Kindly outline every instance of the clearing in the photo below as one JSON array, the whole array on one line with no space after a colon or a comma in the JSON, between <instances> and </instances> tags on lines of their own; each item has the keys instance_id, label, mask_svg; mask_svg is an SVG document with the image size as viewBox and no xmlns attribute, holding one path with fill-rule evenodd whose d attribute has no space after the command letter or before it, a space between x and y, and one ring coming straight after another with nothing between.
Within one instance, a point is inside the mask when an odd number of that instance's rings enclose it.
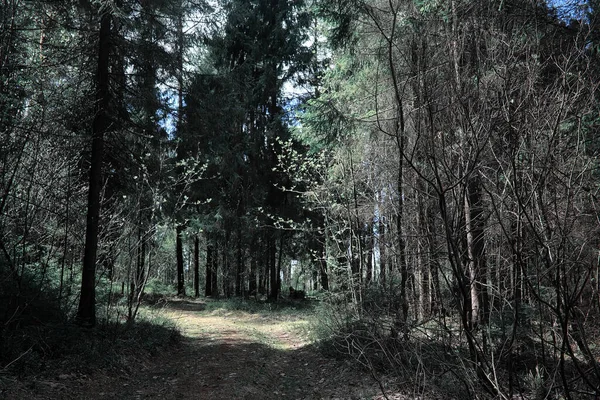
<instances>
[{"instance_id":1,"label":"clearing","mask_svg":"<svg viewBox=\"0 0 600 400\"><path fill-rule=\"evenodd\" d=\"M90 375L57 373L57 376L41 381L30 382L23 391L9 393L10 399L177 399L383 399L378 383L367 373L358 370L355 363L328 358L319 353L305 336L310 324L301 314L277 313L253 313L215 308L211 303L178 300L169 302L160 307L160 314L175 321L184 336L181 343L150 358L145 358L127 372L117 373L100 372ZM400 398L389 394L389 398Z\"/></svg>"}]
</instances>

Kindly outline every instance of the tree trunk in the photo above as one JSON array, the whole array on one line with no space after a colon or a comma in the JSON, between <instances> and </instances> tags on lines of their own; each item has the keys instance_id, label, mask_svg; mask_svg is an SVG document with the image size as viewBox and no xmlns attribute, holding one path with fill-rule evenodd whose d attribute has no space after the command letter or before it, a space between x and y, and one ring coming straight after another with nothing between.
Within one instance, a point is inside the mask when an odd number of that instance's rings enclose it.
<instances>
[{"instance_id":1,"label":"tree trunk","mask_svg":"<svg viewBox=\"0 0 600 400\"><path fill-rule=\"evenodd\" d=\"M262 295L265 295L267 291L266 276L264 272L265 271L265 267L263 267L258 269L258 293Z\"/></svg>"},{"instance_id":2,"label":"tree trunk","mask_svg":"<svg viewBox=\"0 0 600 400\"><path fill-rule=\"evenodd\" d=\"M267 283L269 267L269 242L267 239L267 235L263 233L261 243L260 261L260 266L258 270L258 282L259 280L258 293L261 295L265 295L267 292Z\"/></svg>"},{"instance_id":3,"label":"tree trunk","mask_svg":"<svg viewBox=\"0 0 600 400\"><path fill-rule=\"evenodd\" d=\"M143 283L145 280L145 271L146 267L145 263L146 255L146 239L142 232L140 232L139 237L140 242L139 247L138 264L137 268L136 285L136 289L139 293L143 288Z\"/></svg>"},{"instance_id":4,"label":"tree trunk","mask_svg":"<svg viewBox=\"0 0 600 400\"><path fill-rule=\"evenodd\" d=\"M441 288L439 276L439 263L436 244L435 234L434 234L436 227L434 215L430 208L428 208L426 216L427 216L427 228L429 260L429 271L431 279L431 310L434 314L441 311Z\"/></svg>"},{"instance_id":5,"label":"tree trunk","mask_svg":"<svg viewBox=\"0 0 600 400\"><path fill-rule=\"evenodd\" d=\"M229 260L229 251L230 233L229 229L226 229L225 234L225 240L223 244L222 250L223 282L223 289L225 297L229 298L232 296L232 292L231 288L232 284L231 273L231 266Z\"/></svg>"},{"instance_id":6,"label":"tree trunk","mask_svg":"<svg viewBox=\"0 0 600 400\"><path fill-rule=\"evenodd\" d=\"M235 293L236 291L236 296L241 297L244 291L243 288L244 283L243 281L244 265L242 244L242 240L241 223L238 223L237 234L237 246L236 253L237 251L236 258L237 258L236 263L236 286Z\"/></svg>"},{"instance_id":7,"label":"tree trunk","mask_svg":"<svg viewBox=\"0 0 600 400\"><path fill-rule=\"evenodd\" d=\"M146 241L141 228L141 218L140 220L140 227L138 228L137 249L136 271L133 277L131 277L130 290L130 295L128 305L128 318L127 322L131 325L134 321L142 298L144 286L146 278L145 274L146 270L145 262L146 254Z\"/></svg>"},{"instance_id":8,"label":"tree trunk","mask_svg":"<svg viewBox=\"0 0 600 400\"><path fill-rule=\"evenodd\" d=\"M281 272L283 256L284 242L284 233L283 230L280 234L279 254L277 264L277 296L278 298L281 288Z\"/></svg>"},{"instance_id":9,"label":"tree trunk","mask_svg":"<svg viewBox=\"0 0 600 400\"><path fill-rule=\"evenodd\" d=\"M182 11L178 14L177 23L177 64L178 100L177 123L176 128L178 137L181 141L183 134L183 47L183 18ZM182 234L185 228L182 223L177 223L176 230L176 252L177 274L177 294L180 296L185 296L184 269ZM184 158L181 146L177 146L177 159L180 160ZM177 183L176 189L179 194L184 190L182 183ZM179 169L178 173L183 173Z\"/></svg>"},{"instance_id":10,"label":"tree trunk","mask_svg":"<svg viewBox=\"0 0 600 400\"><path fill-rule=\"evenodd\" d=\"M270 284L269 299L276 302L278 295L278 277L277 275L276 242L274 237L269 238L269 246L268 250L269 256L268 262L269 268Z\"/></svg>"},{"instance_id":11,"label":"tree trunk","mask_svg":"<svg viewBox=\"0 0 600 400\"><path fill-rule=\"evenodd\" d=\"M212 241L210 236L207 232L206 239L206 246L207 244L206 253L206 258L205 281L205 296L213 296L213 276L214 270L213 272L214 264L213 260L214 254L214 250Z\"/></svg>"},{"instance_id":12,"label":"tree trunk","mask_svg":"<svg viewBox=\"0 0 600 400\"><path fill-rule=\"evenodd\" d=\"M403 173L403 155L405 142L403 135L400 131L396 134L403 136L401 138L397 138L399 154L398 174L397 179L398 203L398 209L396 217L396 224L398 239L398 261L400 273L400 309L401 313L400 316L401 320L397 322L400 328L403 332L405 337L407 336L407 328L408 312L409 308L407 290L409 276L408 271L408 266L406 256L406 241L403 229L404 212ZM399 113L403 112L400 108Z\"/></svg>"},{"instance_id":13,"label":"tree trunk","mask_svg":"<svg viewBox=\"0 0 600 400\"><path fill-rule=\"evenodd\" d=\"M420 282L418 283L420 299L420 310L422 318L426 318L430 313L432 309L432 304L430 286L431 277L430 274L431 254L428 254L429 246L427 246L428 236L427 213L427 208L425 202L420 194L426 192L420 179L417 183L417 205L418 209L417 218L417 228L419 233L419 237L416 243L417 251L417 263L420 276Z\"/></svg>"},{"instance_id":14,"label":"tree trunk","mask_svg":"<svg viewBox=\"0 0 600 400\"><path fill-rule=\"evenodd\" d=\"M256 295L257 291L257 277L256 258L254 255L250 260L249 284L248 291L249 295Z\"/></svg>"},{"instance_id":15,"label":"tree trunk","mask_svg":"<svg viewBox=\"0 0 600 400\"><path fill-rule=\"evenodd\" d=\"M327 259L326 248L325 237L320 240L319 263L319 268L321 287L324 290L329 291L329 282L327 270Z\"/></svg>"},{"instance_id":16,"label":"tree trunk","mask_svg":"<svg viewBox=\"0 0 600 400\"><path fill-rule=\"evenodd\" d=\"M485 225L481 195L481 184L478 175L469 179L465 201L465 213L466 235L468 262L468 271L470 283L471 303L471 328L476 327L480 323L487 324L489 316L489 301L487 293L487 267L484 250L484 225Z\"/></svg>"},{"instance_id":17,"label":"tree trunk","mask_svg":"<svg viewBox=\"0 0 600 400\"><path fill-rule=\"evenodd\" d=\"M184 268L183 251L182 235L184 228L183 224L178 224L176 228L176 251L177 273L177 296L185 296Z\"/></svg>"},{"instance_id":18,"label":"tree trunk","mask_svg":"<svg viewBox=\"0 0 600 400\"><path fill-rule=\"evenodd\" d=\"M89 185L85 243L80 300L76 320L80 325L92 327L96 325L95 294L95 278L97 255L101 188L102 190L102 166L104 146L104 136L110 124L108 113L109 97L109 57L111 46L110 34L111 30L111 15L109 7L102 7L101 14L98 50L98 61L96 77L96 94L95 111L92 129L92 141L91 160L89 176Z\"/></svg>"},{"instance_id":19,"label":"tree trunk","mask_svg":"<svg viewBox=\"0 0 600 400\"><path fill-rule=\"evenodd\" d=\"M379 238L378 242L379 246L380 272L380 281L384 288L386 284L386 231L384 219L381 208L380 206L379 225Z\"/></svg>"},{"instance_id":20,"label":"tree trunk","mask_svg":"<svg viewBox=\"0 0 600 400\"><path fill-rule=\"evenodd\" d=\"M200 252L199 253L200 242L198 233L196 233L194 240L194 284L195 296L196 298L200 296L200 286L199 288L200 280L200 270L199 266L200 262L199 260Z\"/></svg>"},{"instance_id":21,"label":"tree trunk","mask_svg":"<svg viewBox=\"0 0 600 400\"><path fill-rule=\"evenodd\" d=\"M219 297L218 278L218 262L217 241L215 237L213 240L214 242L212 247L213 251L211 252L212 256L212 261L211 265L212 269L211 278L211 292L213 297Z\"/></svg>"},{"instance_id":22,"label":"tree trunk","mask_svg":"<svg viewBox=\"0 0 600 400\"><path fill-rule=\"evenodd\" d=\"M366 273L365 282L367 286L370 284L373 278L373 253L375 238L373 234L373 225L369 224L368 231L365 235L365 245L366 251L365 251L367 259L366 262Z\"/></svg>"}]
</instances>

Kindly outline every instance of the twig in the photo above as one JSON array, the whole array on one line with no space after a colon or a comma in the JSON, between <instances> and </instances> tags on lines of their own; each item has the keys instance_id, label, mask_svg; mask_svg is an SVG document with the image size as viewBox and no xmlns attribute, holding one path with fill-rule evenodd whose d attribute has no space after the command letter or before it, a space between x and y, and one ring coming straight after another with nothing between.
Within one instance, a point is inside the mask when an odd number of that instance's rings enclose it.
<instances>
[{"instance_id":1,"label":"twig","mask_svg":"<svg viewBox=\"0 0 600 400\"><path fill-rule=\"evenodd\" d=\"M5 371L13 364L26 355L32 350L33 346L26 351L14 360L9 363L5 366L0 371Z\"/></svg>"},{"instance_id":2,"label":"twig","mask_svg":"<svg viewBox=\"0 0 600 400\"><path fill-rule=\"evenodd\" d=\"M378 383L380 389L383 396L386 400L390 400L386 393L382 383L380 379L378 379L374 371L374 369L372 365L370 360L367 359L369 366L369 371L374 380Z\"/></svg>"}]
</instances>

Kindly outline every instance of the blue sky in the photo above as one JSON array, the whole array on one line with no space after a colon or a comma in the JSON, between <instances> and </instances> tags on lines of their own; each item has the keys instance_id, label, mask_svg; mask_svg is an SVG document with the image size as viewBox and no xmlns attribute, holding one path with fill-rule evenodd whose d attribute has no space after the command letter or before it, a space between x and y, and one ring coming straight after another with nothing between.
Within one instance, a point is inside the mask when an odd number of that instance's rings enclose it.
<instances>
[{"instance_id":1,"label":"blue sky","mask_svg":"<svg viewBox=\"0 0 600 400\"><path fill-rule=\"evenodd\" d=\"M564 19L571 19L573 18L577 19L585 17L585 7L588 1L582 0L547 0L547 4L551 7L556 8L560 17Z\"/></svg>"}]
</instances>

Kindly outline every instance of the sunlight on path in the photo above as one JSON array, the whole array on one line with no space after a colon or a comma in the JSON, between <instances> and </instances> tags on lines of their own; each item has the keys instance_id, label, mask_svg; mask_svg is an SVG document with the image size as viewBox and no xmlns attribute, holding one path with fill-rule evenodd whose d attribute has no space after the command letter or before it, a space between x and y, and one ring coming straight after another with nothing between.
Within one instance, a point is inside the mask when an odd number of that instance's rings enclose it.
<instances>
[{"instance_id":1,"label":"sunlight on path","mask_svg":"<svg viewBox=\"0 0 600 400\"><path fill-rule=\"evenodd\" d=\"M193 358L196 371L190 378L179 381L178 398L239 399L374 399L379 392L370 378L363 373L358 373L351 364L324 358L310 346L310 342L302 338L299 332L308 328L308 320L296 318L277 318L237 311L202 311L199 305L196 311L175 307L161 311L164 316L175 321L193 350L177 355L177 359ZM190 394L189 387L194 387L194 394Z\"/></svg>"},{"instance_id":2,"label":"sunlight on path","mask_svg":"<svg viewBox=\"0 0 600 400\"><path fill-rule=\"evenodd\" d=\"M299 330L308 328L308 320L283 321L266 318L258 314L253 314L242 312L217 312L207 313L201 312L166 309L161 313L166 317L176 322L177 327L182 331L183 335L191 339L221 341L229 343L236 342L257 342L281 350L296 350L309 344L309 342L298 335Z\"/></svg>"},{"instance_id":3,"label":"sunlight on path","mask_svg":"<svg viewBox=\"0 0 600 400\"><path fill-rule=\"evenodd\" d=\"M61 399L89 399L222 400L271 400L292 399L303 400L382 399L379 389L368 374L358 371L352 362L324 358L302 334L308 329L308 321L301 315L288 316L266 312L261 314L222 310L208 311L203 303L182 301L171 303L159 310L152 312L175 321L184 337L181 343L151 358L142 360L117 374L99 373L82 385L78 386L65 384ZM387 394L390 399L408 399ZM48 396L35 399L52 399L57 397Z\"/></svg>"}]
</instances>

